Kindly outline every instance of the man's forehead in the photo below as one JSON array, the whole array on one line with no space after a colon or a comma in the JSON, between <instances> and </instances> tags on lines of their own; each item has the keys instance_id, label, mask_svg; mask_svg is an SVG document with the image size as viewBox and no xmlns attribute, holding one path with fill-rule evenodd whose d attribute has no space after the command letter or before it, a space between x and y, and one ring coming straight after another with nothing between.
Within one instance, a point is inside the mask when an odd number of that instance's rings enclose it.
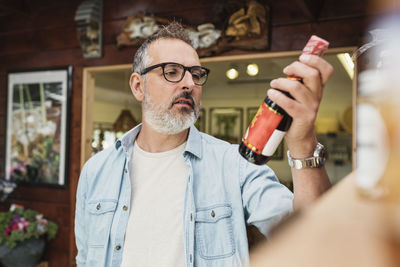
<instances>
[{"instance_id":1,"label":"man's forehead","mask_svg":"<svg viewBox=\"0 0 400 267\"><path fill-rule=\"evenodd\" d=\"M185 42L179 39L167 38L163 38L155 41L151 43L148 49L148 56L153 59L153 63L168 62L175 62L183 64L188 63L193 64L191 65L196 65L200 64L199 58L197 53L195 49L191 46Z\"/></svg>"}]
</instances>

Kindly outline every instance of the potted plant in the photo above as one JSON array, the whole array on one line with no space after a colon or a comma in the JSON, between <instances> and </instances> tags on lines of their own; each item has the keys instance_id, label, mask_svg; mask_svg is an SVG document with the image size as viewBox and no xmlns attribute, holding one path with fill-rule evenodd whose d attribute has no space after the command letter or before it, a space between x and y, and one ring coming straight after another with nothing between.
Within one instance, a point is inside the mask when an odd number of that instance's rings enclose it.
<instances>
[{"instance_id":1,"label":"potted plant","mask_svg":"<svg viewBox=\"0 0 400 267\"><path fill-rule=\"evenodd\" d=\"M57 224L44 218L42 214L30 209L24 209L23 206L12 204L9 211L0 213L0 260L4 267L33 267L37 265L40 259L44 249L46 241L53 239L56 235L58 228Z\"/></svg>"}]
</instances>

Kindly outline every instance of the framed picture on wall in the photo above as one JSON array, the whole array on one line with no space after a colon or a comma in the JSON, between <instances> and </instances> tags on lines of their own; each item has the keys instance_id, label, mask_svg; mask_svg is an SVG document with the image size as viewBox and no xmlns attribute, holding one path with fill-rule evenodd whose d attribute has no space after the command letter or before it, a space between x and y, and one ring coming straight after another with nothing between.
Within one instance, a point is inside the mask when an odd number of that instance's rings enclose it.
<instances>
[{"instance_id":1,"label":"framed picture on wall","mask_svg":"<svg viewBox=\"0 0 400 267\"><path fill-rule=\"evenodd\" d=\"M283 160L284 158L284 142L285 142L283 139L282 141L277 148L274 154L272 155L271 160Z\"/></svg>"},{"instance_id":2,"label":"framed picture on wall","mask_svg":"<svg viewBox=\"0 0 400 267\"><path fill-rule=\"evenodd\" d=\"M246 126L247 128L250 124L252 120L256 114L258 110L259 107L248 107L247 109L246 122Z\"/></svg>"},{"instance_id":3,"label":"framed picture on wall","mask_svg":"<svg viewBox=\"0 0 400 267\"><path fill-rule=\"evenodd\" d=\"M240 143L243 133L243 126L242 128L243 120L243 109L235 107L229 107L225 108L211 108L210 113L209 128L210 134L218 138L229 142L233 144L237 144Z\"/></svg>"},{"instance_id":4,"label":"framed picture on wall","mask_svg":"<svg viewBox=\"0 0 400 267\"><path fill-rule=\"evenodd\" d=\"M201 108L200 111L199 117L195 123L196 124L194 124L199 131L204 132L206 131L205 127L206 113L204 108Z\"/></svg>"},{"instance_id":5,"label":"framed picture on wall","mask_svg":"<svg viewBox=\"0 0 400 267\"><path fill-rule=\"evenodd\" d=\"M273 155L272 154L271 160L283 160L284 156L284 141L282 141L279 145L277 149ZM258 107L249 107L247 108L246 121L246 128L249 125L256 114L258 110Z\"/></svg>"},{"instance_id":6,"label":"framed picture on wall","mask_svg":"<svg viewBox=\"0 0 400 267\"><path fill-rule=\"evenodd\" d=\"M7 107L6 154L6 179L11 179L19 184L65 187L67 174L68 123L69 103L71 92L71 85L72 67L57 68L12 72L8 73Z\"/></svg>"}]
</instances>

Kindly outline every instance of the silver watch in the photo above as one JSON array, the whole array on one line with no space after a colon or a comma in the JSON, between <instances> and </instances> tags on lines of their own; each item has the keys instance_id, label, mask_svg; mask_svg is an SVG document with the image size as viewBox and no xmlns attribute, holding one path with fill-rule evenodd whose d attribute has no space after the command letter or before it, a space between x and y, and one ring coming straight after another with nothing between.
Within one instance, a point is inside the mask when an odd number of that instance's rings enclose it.
<instances>
[{"instance_id":1,"label":"silver watch","mask_svg":"<svg viewBox=\"0 0 400 267\"><path fill-rule=\"evenodd\" d=\"M313 168L317 168L321 167L325 164L326 158L326 150L324 146L322 144L318 143L313 153L312 157L297 159L298 158L293 158L290 156L290 152L289 150L287 151L288 163L290 167L297 169Z\"/></svg>"}]
</instances>

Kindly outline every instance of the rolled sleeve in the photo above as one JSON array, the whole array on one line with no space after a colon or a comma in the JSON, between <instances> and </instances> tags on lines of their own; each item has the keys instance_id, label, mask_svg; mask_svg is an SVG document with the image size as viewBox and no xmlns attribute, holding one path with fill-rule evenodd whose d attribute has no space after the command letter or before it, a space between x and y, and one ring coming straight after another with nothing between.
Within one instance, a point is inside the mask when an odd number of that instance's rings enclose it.
<instances>
[{"instance_id":1,"label":"rolled sleeve","mask_svg":"<svg viewBox=\"0 0 400 267\"><path fill-rule=\"evenodd\" d=\"M293 211L293 194L289 189L280 183L275 174L267 165L259 166L249 163L243 159L240 164L242 188L242 195L243 207L245 211L246 219L247 224L254 225L267 237L270 230L274 226L285 217Z\"/></svg>"}]
</instances>

